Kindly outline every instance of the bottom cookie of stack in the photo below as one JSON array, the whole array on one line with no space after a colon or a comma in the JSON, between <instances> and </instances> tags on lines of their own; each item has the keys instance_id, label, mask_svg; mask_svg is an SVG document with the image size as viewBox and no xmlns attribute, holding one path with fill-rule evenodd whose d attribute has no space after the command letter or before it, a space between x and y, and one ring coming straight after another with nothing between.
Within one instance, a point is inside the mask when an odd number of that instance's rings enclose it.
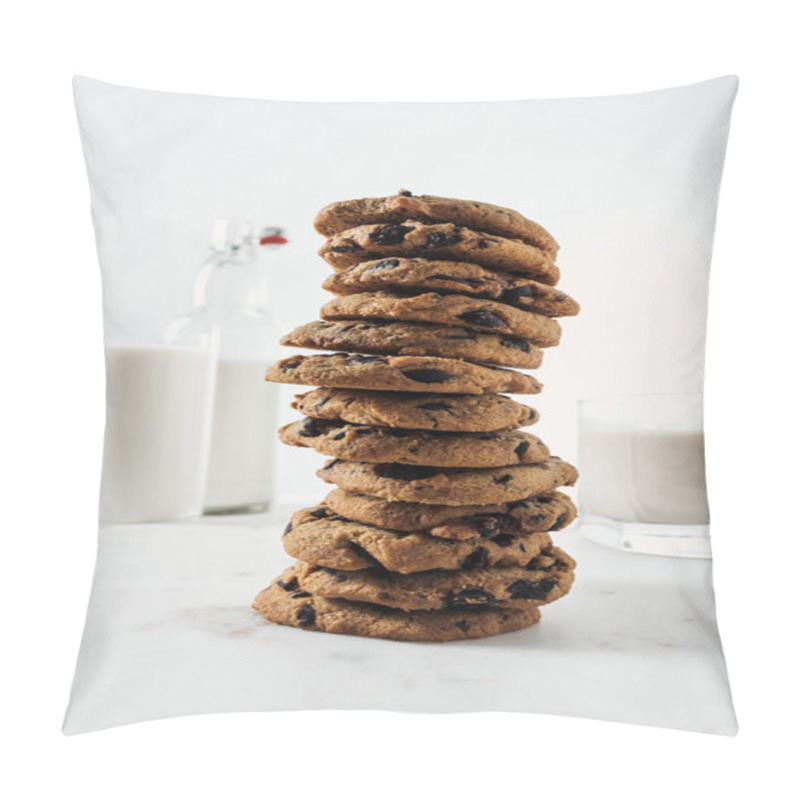
<instances>
[{"instance_id":1,"label":"bottom cookie of stack","mask_svg":"<svg viewBox=\"0 0 800 800\"><path fill-rule=\"evenodd\" d=\"M296 571L298 567L291 567L256 597L253 607L269 620L281 624L308 630L411 642L442 642L485 637L526 628L538 622L541 616L537 606L533 605L524 609L464 607L432 611L414 611L406 612L374 604L315 596L299 587Z\"/></svg>"}]
</instances>

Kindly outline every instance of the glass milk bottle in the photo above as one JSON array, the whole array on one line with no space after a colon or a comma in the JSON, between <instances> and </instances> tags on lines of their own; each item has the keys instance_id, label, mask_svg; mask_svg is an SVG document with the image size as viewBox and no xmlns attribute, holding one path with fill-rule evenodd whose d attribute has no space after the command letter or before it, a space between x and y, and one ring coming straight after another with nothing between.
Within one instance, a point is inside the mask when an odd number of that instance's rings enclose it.
<instances>
[{"instance_id":1,"label":"glass milk bottle","mask_svg":"<svg viewBox=\"0 0 800 800\"><path fill-rule=\"evenodd\" d=\"M287 243L278 228L270 228L255 234L251 224L219 219L214 224L210 256L201 268L195 283L195 311L173 322L166 333L173 344L195 339L199 332L212 335L217 343L218 353L204 509L205 513L240 513L266 510L272 498L275 458L278 388L264 381L265 368L276 356L278 337L266 308L267 287L260 255L268 247Z\"/></svg>"}]
</instances>

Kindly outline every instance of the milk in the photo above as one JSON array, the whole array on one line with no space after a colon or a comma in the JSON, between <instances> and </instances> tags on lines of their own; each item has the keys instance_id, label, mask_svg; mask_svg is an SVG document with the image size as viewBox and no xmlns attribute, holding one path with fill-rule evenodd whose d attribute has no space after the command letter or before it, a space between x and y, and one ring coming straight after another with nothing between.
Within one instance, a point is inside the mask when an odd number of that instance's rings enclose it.
<instances>
[{"instance_id":1,"label":"milk","mask_svg":"<svg viewBox=\"0 0 800 800\"><path fill-rule=\"evenodd\" d=\"M272 499L276 441L276 428L278 408L277 387L264 381L265 364L264 360L250 360L222 358L218 361L205 506L206 512L219 512L239 510L253 510L266 507Z\"/></svg>"},{"instance_id":2,"label":"milk","mask_svg":"<svg viewBox=\"0 0 800 800\"><path fill-rule=\"evenodd\" d=\"M583 512L624 522L657 523L672 525L707 525L709 521L706 488L703 432L689 425L636 425L626 428L619 423L586 420L583 424L580 435L580 499Z\"/></svg>"},{"instance_id":3,"label":"milk","mask_svg":"<svg viewBox=\"0 0 800 800\"><path fill-rule=\"evenodd\" d=\"M100 521L106 523L131 523L177 519L197 516L202 512L207 467L211 412L214 393L215 362L211 351L178 347L110 346L105 350L107 385L106 416L100 508Z\"/></svg>"}]
</instances>

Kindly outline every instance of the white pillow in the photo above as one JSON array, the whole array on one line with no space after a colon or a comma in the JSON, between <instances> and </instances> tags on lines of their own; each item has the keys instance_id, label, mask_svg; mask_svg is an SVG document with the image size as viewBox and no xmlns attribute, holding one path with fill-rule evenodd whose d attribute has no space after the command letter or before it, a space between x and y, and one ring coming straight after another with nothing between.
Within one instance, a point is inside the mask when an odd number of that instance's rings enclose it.
<instances>
[{"instance_id":1,"label":"white pillow","mask_svg":"<svg viewBox=\"0 0 800 800\"><path fill-rule=\"evenodd\" d=\"M143 91L76 77L76 104L92 195L92 211L102 272L107 344L159 349L190 309L197 275L215 218L249 220L282 228L290 243L267 254L269 290L267 305L277 336L316 318L328 296L319 286L331 269L316 254L323 240L311 225L320 207L342 199L391 195L403 186L414 193L473 199L512 208L544 225L560 242L561 287L582 304L580 316L563 320L563 341L536 373L546 389L531 401L542 417L533 430L557 454L580 468L578 402L589 398L684 394L702 400L708 276L719 187L737 79L728 76L681 88L615 97L475 103L317 103L247 100ZM320 501L329 488L313 475L323 461L310 450L279 446L275 453L276 488L269 514L175 519L192 513L192 492L175 501L175 472L205 458L204 444L191 435L213 412L197 395L203 372L188 369L164 404L173 408L164 441L184 425L187 450L158 456L160 473L137 485L126 471L143 441L133 423L155 412L132 409L135 387L111 360L107 436L129 435L125 448L105 457L104 484L114 524L101 525L96 577L64 732L77 733L149 719L221 711L341 708L439 712L490 710L554 713L726 734L736 733L736 724L716 625L709 559L628 553L587 540L578 524L553 537L579 560L575 587L531 629L458 643L418 644L301 631L268 623L250 607L253 597L291 561L279 544L290 513ZM278 425L298 418L288 405L297 387L283 387L277 407ZM694 485L705 498L701 476Z\"/></svg>"}]
</instances>

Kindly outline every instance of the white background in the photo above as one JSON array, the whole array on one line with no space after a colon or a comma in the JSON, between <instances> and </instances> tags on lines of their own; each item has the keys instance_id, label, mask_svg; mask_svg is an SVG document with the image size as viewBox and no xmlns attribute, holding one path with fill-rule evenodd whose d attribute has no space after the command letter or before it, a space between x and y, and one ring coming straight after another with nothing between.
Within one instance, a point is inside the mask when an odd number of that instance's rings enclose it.
<instances>
[{"instance_id":1,"label":"white background","mask_svg":"<svg viewBox=\"0 0 800 800\"><path fill-rule=\"evenodd\" d=\"M179 797L331 795L506 797L530 796L691 798L747 792L783 798L797 793L795 758L797 704L797 467L796 356L798 124L796 44L789 3L763 2L750 8L728 2L606 3L354 3L301 4L169 2L31 4L4 17L3 172L4 278L2 325L5 375L2 458L7 459L0 586L4 619L3 731L10 739L0 783L10 797ZM171 720L65 739L59 732L91 578L102 431L103 388L100 288L69 80L75 72L144 88L281 99L414 100L510 99L636 92L737 72L743 80L734 116L714 254L707 380L707 441L719 614L741 731L735 739L559 718L501 715L439 717L327 712L225 716Z\"/></svg>"}]
</instances>

